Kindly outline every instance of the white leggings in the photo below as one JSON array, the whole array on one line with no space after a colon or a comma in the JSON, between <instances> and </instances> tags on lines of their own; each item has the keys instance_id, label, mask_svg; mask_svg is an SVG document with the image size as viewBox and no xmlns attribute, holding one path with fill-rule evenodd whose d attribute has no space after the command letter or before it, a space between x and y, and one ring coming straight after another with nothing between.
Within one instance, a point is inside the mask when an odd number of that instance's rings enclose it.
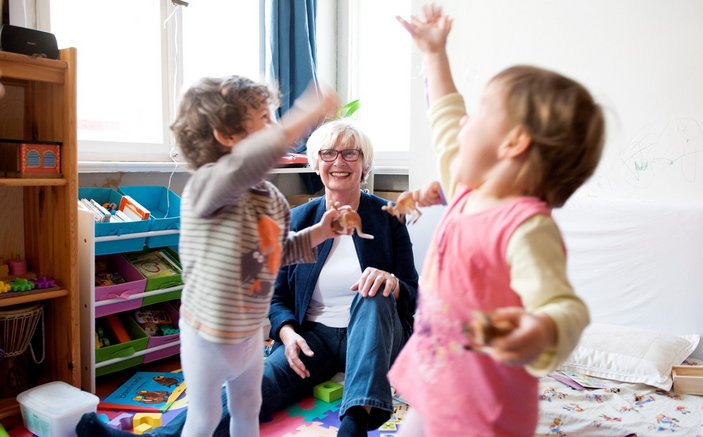
<instances>
[{"instance_id":1,"label":"white leggings","mask_svg":"<svg viewBox=\"0 0 703 437\"><path fill-rule=\"evenodd\" d=\"M182 320L179 324L181 345L181 362L186 383L188 402L188 410L182 435L192 437L211 437L220 421L222 412L221 387L225 383L228 400L228 408L231 416L230 425L230 437L259 437L259 415L262 399L261 390L263 367L263 335L261 330L243 342L236 344L222 344L206 341Z\"/></svg>"}]
</instances>

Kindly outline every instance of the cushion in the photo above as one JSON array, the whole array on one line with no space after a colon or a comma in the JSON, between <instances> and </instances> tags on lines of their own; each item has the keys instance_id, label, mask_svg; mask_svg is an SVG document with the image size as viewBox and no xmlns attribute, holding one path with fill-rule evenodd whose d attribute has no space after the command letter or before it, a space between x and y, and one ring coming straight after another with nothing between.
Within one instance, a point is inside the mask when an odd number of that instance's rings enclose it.
<instances>
[{"instance_id":1,"label":"cushion","mask_svg":"<svg viewBox=\"0 0 703 437\"><path fill-rule=\"evenodd\" d=\"M696 348L700 339L699 335L674 335L656 331L606 324L591 324L584 331L576 348L562 365L563 369L598 377L624 382L647 384L667 391L671 389L672 383L671 374L672 366L681 364Z\"/></svg>"}]
</instances>

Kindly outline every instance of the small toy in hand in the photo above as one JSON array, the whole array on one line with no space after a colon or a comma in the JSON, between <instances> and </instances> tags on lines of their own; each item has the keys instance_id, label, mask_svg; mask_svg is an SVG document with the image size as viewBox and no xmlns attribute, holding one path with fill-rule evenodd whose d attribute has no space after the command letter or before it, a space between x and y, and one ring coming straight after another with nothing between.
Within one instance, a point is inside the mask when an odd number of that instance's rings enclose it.
<instances>
[{"instance_id":1,"label":"small toy in hand","mask_svg":"<svg viewBox=\"0 0 703 437\"><path fill-rule=\"evenodd\" d=\"M349 207L342 207L339 201L334 203L333 207L340 212L339 218L332 222L332 226L335 231L340 234L345 234L351 229L355 230L359 237L367 239L374 239L374 235L367 234L362 232L361 219L357 212Z\"/></svg>"},{"instance_id":2,"label":"small toy in hand","mask_svg":"<svg viewBox=\"0 0 703 437\"><path fill-rule=\"evenodd\" d=\"M398 219L403 224L406 220L408 224L414 224L422 214L418 208L413 196L412 192L406 191L399 195L395 203L389 201L387 205L383 206L382 209Z\"/></svg>"},{"instance_id":3,"label":"small toy in hand","mask_svg":"<svg viewBox=\"0 0 703 437\"><path fill-rule=\"evenodd\" d=\"M489 346L492 340L510 333L515 327L507 321L500 321L494 322L490 314L479 310L472 310L472 320L464 325L464 334L469 340L469 344L463 347L468 350L479 350L484 347Z\"/></svg>"}]
</instances>

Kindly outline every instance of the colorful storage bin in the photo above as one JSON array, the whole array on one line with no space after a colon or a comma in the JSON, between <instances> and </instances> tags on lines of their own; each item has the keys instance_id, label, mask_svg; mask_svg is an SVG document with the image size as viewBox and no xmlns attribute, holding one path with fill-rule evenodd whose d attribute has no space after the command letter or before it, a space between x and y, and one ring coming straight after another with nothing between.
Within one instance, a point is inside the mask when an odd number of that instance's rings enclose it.
<instances>
[{"instance_id":1,"label":"colorful storage bin","mask_svg":"<svg viewBox=\"0 0 703 437\"><path fill-rule=\"evenodd\" d=\"M142 221L101 223L96 221L95 226L95 237L114 236L120 236L128 234L147 232L149 229L149 221L144 220ZM95 255L101 255L125 252L142 251L146 243L146 237L138 237L107 241L96 242L95 247ZM98 204L112 203L119 205L122 195L118 192L110 188L94 187L81 187L78 191L78 199L94 199Z\"/></svg>"},{"instance_id":2,"label":"colorful storage bin","mask_svg":"<svg viewBox=\"0 0 703 437\"><path fill-rule=\"evenodd\" d=\"M150 249L142 252L125 254L126 259L146 278L146 282L145 291L159 290L177 286L183 284L182 277L182 270L178 256L174 251L166 247L164 248ZM156 302L144 302L144 306Z\"/></svg>"},{"instance_id":3,"label":"colorful storage bin","mask_svg":"<svg viewBox=\"0 0 703 437\"><path fill-rule=\"evenodd\" d=\"M130 341L119 343L113 345L96 348L95 356L96 363L98 363L116 358L126 357L132 355L136 352L146 349L148 338L146 334L136 322L130 317L120 314L118 317L131 339ZM96 321L96 325L101 322ZM107 323L102 324L107 326Z\"/></svg>"},{"instance_id":4,"label":"colorful storage bin","mask_svg":"<svg viewBox=\"0 0 703 437\"><path fill-rule=\"evenodd\" d=\"M96 275L95 302L118 298L125 299L132 295L145 292L146 278L121 254L99 256L96 258ZM121 283L115 283L108 285L97 285L101 275L98 266L102 264L104 269L108 274L117 273L126 281Z\"/></svg>"},{"instance_id":5,"label":"colorful storage bin","mask_svg":"<svg viewBox=\"0 0 703 437\"><path fill-rule=\"evenodd\" d=\"M138 202L144 207L150 211L149 227L149 231L176 230L180 229L180 210L181 200L179 196L165 187L161 186L120 186L119 189L124 195L128 195ZM179 234L148 237L146 244L150 248L168 246L176 246L178 243Z\"/></svg>"}]
</instances>

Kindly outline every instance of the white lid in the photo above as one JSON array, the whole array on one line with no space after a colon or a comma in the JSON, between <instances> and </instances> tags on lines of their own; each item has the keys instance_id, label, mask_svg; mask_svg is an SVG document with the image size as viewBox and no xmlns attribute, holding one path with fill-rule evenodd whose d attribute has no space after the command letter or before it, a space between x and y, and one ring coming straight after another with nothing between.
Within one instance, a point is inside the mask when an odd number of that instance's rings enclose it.
<instances>
[{"instance_id":1,"label":"white lid","mask_svg":"<svg viewBox=\"0 0 703 437\"><path fill-rule=\"evenodd\" d=\"M62 417L73 413L79 411L91 410L98 405L99 399L96 395L83 391L64 382L60 381L54 381L27 390L16 396L19 403L26 407L37 411L44 415L51 417Z\"/></svg>"}]
</instances>

